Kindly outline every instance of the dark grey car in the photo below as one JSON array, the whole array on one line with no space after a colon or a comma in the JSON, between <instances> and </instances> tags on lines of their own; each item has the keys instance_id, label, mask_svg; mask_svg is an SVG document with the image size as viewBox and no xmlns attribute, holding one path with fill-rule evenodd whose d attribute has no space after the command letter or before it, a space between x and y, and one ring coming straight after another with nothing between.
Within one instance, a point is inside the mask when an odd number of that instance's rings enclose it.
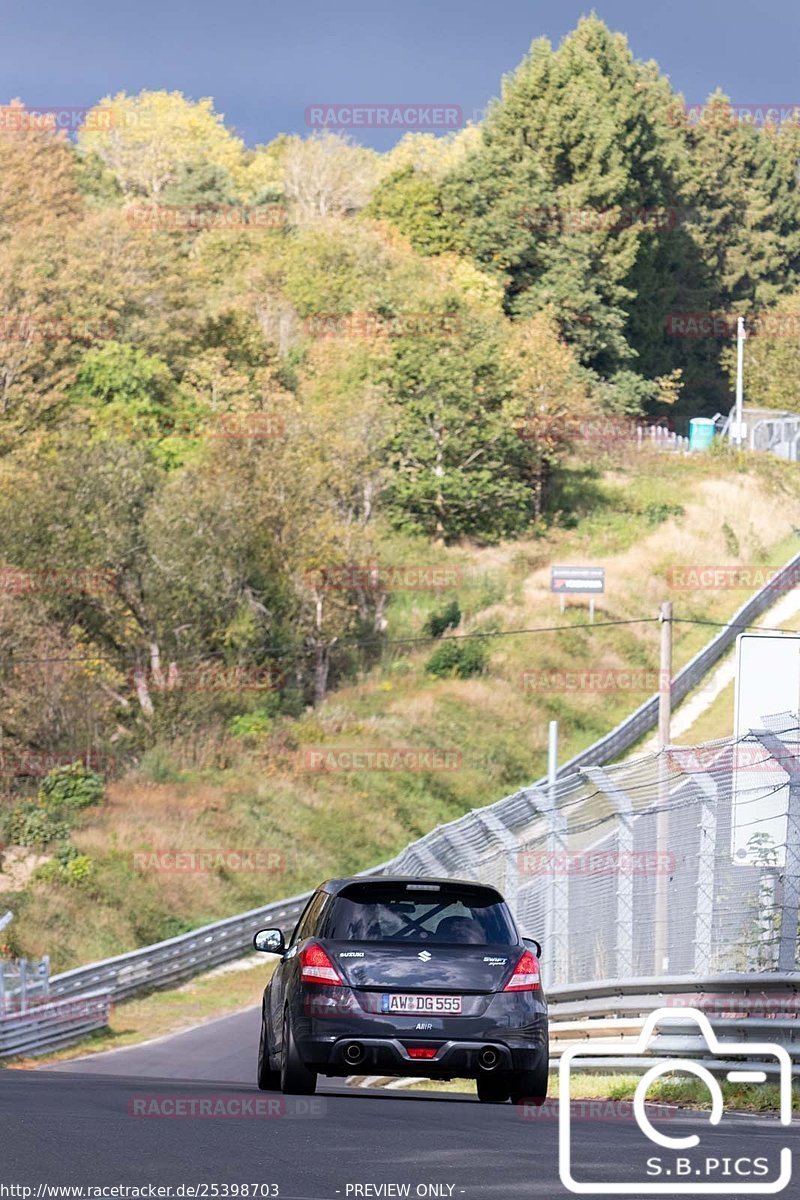
<instances>
[{"instance_id":1,"label":"dark grey car","mask_svg":"<svg viewBox=\"0 0 800 1200\"><path fill-rule=\"evenodd\" d=\"M421 1076L437 1080L472 1076L482 1102L545 1101L548 1076L548 1010L539 975L539 943L521 937L508 907L496 889L475 883L440 879L376 877L332 880L321 885L311 897L286 947L280 930L260 930L254 937L255 948L282 956L264 993L258 1067L258 1087L296 1094L313 1093L319 1075L346 1076L354 1073Z\"/></svg>"}]
</instances>

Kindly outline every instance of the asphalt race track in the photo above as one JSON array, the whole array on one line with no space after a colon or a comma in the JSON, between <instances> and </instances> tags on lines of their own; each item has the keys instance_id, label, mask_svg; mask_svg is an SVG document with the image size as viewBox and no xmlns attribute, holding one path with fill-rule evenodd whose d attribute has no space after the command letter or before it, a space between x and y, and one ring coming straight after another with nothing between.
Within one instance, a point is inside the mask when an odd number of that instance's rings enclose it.
<instances>
[{"instance_id":1,"label":"asphalt race track","mask_svg":"<svg viewBox=\"0 0 800 1200\"><path fill-rule=\"evenodd\" d=\"M249 1197L278 1195L285 1200L328 1200L409 1195L474 1200L568 1197L558 1173L558 1126L554 1105L542 1115L509 1105L490 1106L446 1093L415 1093L349 1088L321 1079L316 1098L287 1098L257 1091L253 1083L259 1014L253 1009L147 1044L35 1071L0 1070L0 1183L34 1187L40 1183L84 1185L208 1185L195 1196L224 1196L210 1185L249 1185ZM573 1141L576 1178L633 1184L645 1181L647 1157L661 1154L664 1173L681 1151L663 1150L646 1140L633 1121L603 1108L573 1105ZM785 1130L775 1119L727 1115L716 1131L699 1115L674 1114L653 1123L672 1136L700 1135L702 1154L716 1157L730 1173L743 1156L768 1158L774 1168L782 1145L800 1150L797 1123ZM727 1196L738 1195L736 1177L713 1175ZM782 1194L800 1195L796 1179Z\"/></svg>"}]
</instances>

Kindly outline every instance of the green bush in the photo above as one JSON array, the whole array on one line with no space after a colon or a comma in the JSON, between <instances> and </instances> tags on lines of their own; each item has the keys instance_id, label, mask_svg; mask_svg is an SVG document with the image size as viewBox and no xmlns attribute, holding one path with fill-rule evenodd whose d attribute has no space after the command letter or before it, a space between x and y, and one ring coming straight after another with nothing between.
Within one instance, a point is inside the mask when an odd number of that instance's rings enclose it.
<instances>
[{"instance_id":1,"label":"green bush","mask_svg":"<svg viewBox=\"0 0 800 1200\"><path fill-rule=\"evenodd\" d=\"M232 736L244 738L262 736L270 733L274 725L274 716L262 709L257 709L250 712L234 716L229 720L229 729Z\"/></svg>"},{"instance_id":2,"label":"green bush","mask_svg":"<svg viewBox=\"0 0 800 1200\"><path fill-rule=\"evenodd\" d=\"M63 840L69 836L70 828L68 823L59 819L57 815L45 807L41 800L29 800L18 803L5 817L3 824L3 830L7 843L40 849L56 841Z\"/></svg>"},{"instance_id":3,"label":"green bush","mask_svg":"<svg viewBox=\"0 0 800 1200\"><path fill-rule=\"evenodd\" d=\"M438 646L429 659L425 668L426 672L439 678L448 677L466 678L483 673L487 659L486 645L483 640L461 640L450 639Z\"/></svg>"},{"instance_id":4,"label":"green bush","mask_svg":"<svg viewBox=\"0 0 800 1200\"><path fill-rule=\"evenodd\" d=\"M103 797L103 780L101 776L89 770L82 763L78 762L53 769L42 782L39 794L46 808L53 813L74 812L100 802Z\"/></svg>"},{"instance_id":5,"label":"green bush","mask_svg":"<svg viewBox=\"0 0 800 1200\"><path fill-rule=\"evenodd\" d=\"M435 638L441 637L448 629L457 627L460 623L462 614L457 599L453 599L443 608L430 614L423 627L424 632Z\"/></svg>"},{"instance_id":6,"label":"green bush","mask_svg":"<svg viewBox=\"0 0 800 1200\"><path fill-rule=\"evenodd\" d=\"M81 887L91 882L94 872L94 862L87 854L78 854L62 868L65 882L71 887Z\"/></svg>"},{"instance_id":7,"label":"green bush","mask_svg":"<svg viewBox=\"0 0 800 1200\"><path fill-rule=\"evenodd\" d=\"M3 831L6 841L11 844L40 849L53 843L68 839L71 829L71 816L87 806L97 803L103 797L103 781L100 776L86 769L83 764L78 763L53 769L42 782L37 798L19 801L3 820Z\"/></svg>"},{"instance_id":8,"label":"green bush","mask_svg":"<svg viewBox=\"0 0 800 1200\"><path fill-rule=\"evenodd\" d=\"M72 887L80 887L90 882L94 874L94 862L87 854L81 854L72 842L65 842L56 851L52 859L38 867L34 873L34 878L39 881L51 883L64 883Z\"/></svg>"}]
</instances>

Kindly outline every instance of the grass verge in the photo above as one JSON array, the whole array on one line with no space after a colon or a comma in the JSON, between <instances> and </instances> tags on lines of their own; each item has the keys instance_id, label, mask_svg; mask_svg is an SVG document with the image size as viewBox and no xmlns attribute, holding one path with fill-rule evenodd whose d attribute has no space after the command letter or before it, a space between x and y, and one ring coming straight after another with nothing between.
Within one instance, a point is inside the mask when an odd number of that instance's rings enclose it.
<instances>
[{"instance_id":1,"label":"grass verge","mask_svg":"<svg viewBox=\"0 0 800 1200\"><path fill-rule=\"evenodd\" d=\"M572 1100L632 1100L640 1077L635 1075L587 1074L573 1074L570 1091ZM648 1091L648 1101L672 1104L694 1109L705 1110L710 1108L708 1089L696 1078L681 1078L677 1075L656 1081ZM759 1086L736 1084L720 1081L726 1111L757 1113L776 1113L779 1107L779 1090L777 1085L768 1084ZM413 1082L408 1085L411 1090L442 1091L475 1095L475 1083L471 1080L453 1080L446 1083L431 1081ZM793 1087L793 1112L800 1113L800 1084ZM557 1074L551 1074L549 1093L554 1099L558 1094Z\"/></svg>"}]
</instances>

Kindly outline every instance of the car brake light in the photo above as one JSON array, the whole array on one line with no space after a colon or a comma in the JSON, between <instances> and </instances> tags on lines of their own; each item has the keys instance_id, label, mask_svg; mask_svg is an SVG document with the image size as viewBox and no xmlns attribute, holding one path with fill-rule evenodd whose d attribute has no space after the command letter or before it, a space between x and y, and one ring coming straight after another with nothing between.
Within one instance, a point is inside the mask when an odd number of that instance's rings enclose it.
<instances>
[{"instance_id":1,"label":"car brake light","mask_svg":"<svg viewBox=\"0 0 800 1200\"><path fill-rule=\"evenodd\" d=\"M343 982L328 955L322 947L311 942L300 951L301 979L303 982L343 986Z\"/></svg>"},{"instance_id":2,"label":"car brake light","mask_svg":"<svg viewBox=\"0 0 800 1200\"><path fill-rule=\"evenodd\" d=\"M415 1059L433 1059L437 1053L437 1048L425 1047L407 1047L407 1051L410 1058Z\"/></svg>"},{"instance_id":3,"label":"car brake light","mask_svg":"<svg viewBox=\"0 0 800 1200\"><path fill-rule=\"evenodd\" d=\"M535 955L529 950L525 950L504 990L506 992L536 990L540 988L539 964Z\"/></svg>"}]
</instances>

